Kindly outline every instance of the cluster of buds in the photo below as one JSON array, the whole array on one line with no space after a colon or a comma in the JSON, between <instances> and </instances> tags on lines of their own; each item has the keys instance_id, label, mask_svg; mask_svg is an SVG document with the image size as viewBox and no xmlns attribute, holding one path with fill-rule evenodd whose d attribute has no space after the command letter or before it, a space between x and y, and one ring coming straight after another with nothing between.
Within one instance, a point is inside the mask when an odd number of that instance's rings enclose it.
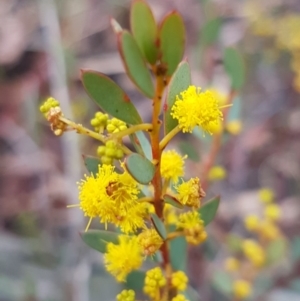
<instances>
[{"instance_id":1,"label":"cluster of buds","mask_svg":"<svg viewBox=\"0 0 300 301\"><path fill-rule=\"evenodd\" d=\"M102 145L97 148L97 154L100 158L102 163L105 164L112 164L114 159L119 160L123 158L124 154L123 149L122 151L121 145L120 143L114 140L110 140L106 142L105 145Z\"/></svg>"},{"instance_id":2,"label":"cluster of buds","mask_svg":"<svg viewBox=\"0 0 300 301\"><path fill-rule=\"evenodd\" d=\"M66 130L67 126L60 118L64 116L61 110L60 103L55 99L51 97L46 100L46 101L40 108L40 110L43 114L50 124L52 130L56 136L61 136L64 132Z\"/></svg>"}]
</instances>

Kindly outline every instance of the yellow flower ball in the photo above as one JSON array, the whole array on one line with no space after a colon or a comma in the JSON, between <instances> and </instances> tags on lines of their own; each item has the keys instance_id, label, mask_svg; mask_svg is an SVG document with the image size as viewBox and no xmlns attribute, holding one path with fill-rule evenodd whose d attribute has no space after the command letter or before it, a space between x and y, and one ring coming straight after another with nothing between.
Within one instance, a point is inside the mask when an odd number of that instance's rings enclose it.
<instances>
[{"instance_id":1,"label":"yellow flower ball","mask_svg":"<svg viewBox=\"0 0 300 301\"><path fill-rule=\"evenodd\" d=\"M241 300L244 299L248 298L251 294L252 290L252 286L250 282L243 280L235 280L233 284L233 293L236 298Z\"/></svg>"},{"instance_id":2,"label":"yellow flower ball","mask_svg":"<svg viewBox=\"0 0 300 301\"><path fill-rule=\"evenodd\" d=\"M228 122L226 125L226 130L232 135L237 135L241 132L242 128L242 122L239 120L235 120Z\"/></svg>"},{"instance_id":3,"label":"yellow flower ball","mask_svg":"<svg viewBox=\"0 0 300 301\"><path fill-rule=\"evenodd\" d=\"M230 272L234 272L238 270L240 266L240 264L239 260L233 257L230 257L226 259L225 264L225 269Z\"/></svg>"},{"instance_id":4,"label":"yellow flower ball","mask_svg":"<svg viewBox=\"0 0 300 301\"><path fill-rule=\"evenodd\" d=\"M269 188L263 188L261 189L260 189L258 193L259 195L259 197L261 201L262 202L268 204L266 203L270 203L274 201L274 194L273 190L272 190Z\"/></svg>"},{"instance_id":5,"label":"yellow flower ball","mask_svg":"<svg viewBox=\"0 0 300 301\"><path fill-rule=\"evenodd\" d=\"M255 230L259 229L259 224L260 222L258 216L254 215L250 215L246 217L244 221L245 226L248 231L257 231Z\"/></svg>"},{"instance_id":6,"label":"yellow flower ball","mask_svg":"<svg viewBox=\"0 0 300 301\"><path fill-rule=\"evenodd\" d=\"M274 204L270 204L266 206L264 214L266 218L272 220L272 221L276 221L280 218L281 212L280 207L278 205Z\"/></svg>"},{"instance_id":7,"label":"yellow flower ball","mask_svg":"<svg viewBox=\"0 0 300 301\"><path fill-rule=\"evenodd\" d=\"M209 171L208 175L208 179L211 181L220 181L226 178L227 174L226 170L222 166L216 165L217 166L213 166Z\"/></svg>"}]
</instances>

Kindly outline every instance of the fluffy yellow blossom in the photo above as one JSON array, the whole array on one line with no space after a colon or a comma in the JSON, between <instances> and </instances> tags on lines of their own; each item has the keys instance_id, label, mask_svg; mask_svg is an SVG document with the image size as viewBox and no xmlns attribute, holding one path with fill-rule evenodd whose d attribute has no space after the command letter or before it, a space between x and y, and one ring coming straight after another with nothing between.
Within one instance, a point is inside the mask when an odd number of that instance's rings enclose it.
<instances>
[{"instance_id":1,"label":"fluffy yellow blossom","mask_svg":"<svg viewBox=\"0 0 300 301\"><path fill-rule=\"evenodd\" d=\"M239 260L233 257L228 257L225 262L225 269L228 271L233 272L238 270L240 266L240 264Z\"/></svg>"},{"instance_id":2,"label":"fluffy yellow blossom","mask_svg":"<svg viewBox=\"0 0 300 301\"><path fill-rule=\"evenodd\" d=\"M260 200L264 203L270 203L274 201L274 193L271 189L267 188L263 188L261 189L260 189L258 193L259 195Z\"/></svg>"},{"instance_id":3,"label":"fluffy yellow blossom","mask_svg":"<svg viewBox=\"0 0 300 301\"><path fill-rule=\"evenodd\" d=\"M171 278L171 283L173 287L180 291L182 291L186 290L188 281L188 277L186 275L183 271L179 271L172 273Z\"/></svg>"},{"instance_id":4,"label":"fluffy yellow blossom","mask_svg":"<svg viewBox=\"0 0 300 301\"><path fill-rule=\"evenodd\" d=\"M233 284L233 293L236 298L240 300L245 299L249 297L252 291L252 286L250 282L243 280L235 280Z\"/></svg>"},{"instance_id":5,"label":"fluffy yellow blossom","mask_svg":"<svg viewBox=\"0 0 300 301\"><path fill-rule=\"evenodd\" d=\"M264 265L265 261L265 254L264 250L256 241L249 239L248 239L243 242L242 247L243 251L245 255L248 259L250 261L257 267L260 267Z\"/></svg>"},{"instance_id":6,"label":"fluffy yellow blossom","mask_svg":"<svg viewBox=\"0 0 300 301\"><path fill-rule=\"evenodd\" d=\"M205 196L205 192L203 191L201 187L199 178L195 177L186 182L184 182L174 188L177 190L178 195L177 197L180 203L187 206L195 208L199 208L201 204L201 198Z\"/></svg>"},{"instance_id":7,"label":"fluffy yellow blossom","mask_svg":"<svg viewBox=\"0 0 300 301\"><path fill-rule=\"evenodd\" d=\"M142 265L143 259L142 250L137 238L138 237L133 236L131 237L123 235L119 235L119 244L107 243L107 250L104 256L104 263L107 270L109 272L119 281L125 281L128 274L132 271L138 269Z\"/></svg>"},{"instance_id":8,"label":"fluffy yellow blossom","mask_svg":"<svg viewBox=\"0 0 300 301\"><path fill-rule=\"evenodd\" d=\"M231 120L233 121L229 121L226 125L226 130L232 135L237 135L241 132L242 128L242 122L239 120Z\"/></svg>"},{"instance_id":9,"label":"fluffy yellow blossom","mask_svg":"<svg viewBox=\"0 0 300 301\"><path fill-rule=\"evenodd\" d=\"M114 167L110 165L99 165L98 173L96 175L86 176L85 174L85 179L78 183L80 204L78 205L85 215L91 218L87 228L88 228L92 218L99 217L102 223L113 223L121 228L124 233L134 232L139 228L144 227L144 219L147 209L146 204L138 202L138 196L139 192L138 184L132 179L128 173L119 174L114 171Z\"/></svg>"},{"instance_id":10,"label":"fluffy yellow blossom","mask_svg":"<svg viewBox=\"0 0 300 301\"><path fill-rule=\"evenodd\" d=\"M177 183L179 178L183 176L184 174L184 159L188 158L186 157L188 156L182 156L179 154L174 150L170 150L162 153L161 160L161 176L167 180L171 180L174 182L172 183Z\"/></svg>"},{"instance_id":11,"label":"fluffy yellow blossom","mask_svg":"<svg viewBox=\"0 0 300 301\"><path fill-rule=\"evenodd\" d=\"M118 300L116 301L134 301L135 299L135 292L132 290L122 290L124 291L120 291L122 292L118 294L116 299Z\"/></svg>"},{"instance_id":12,"label":"fluffy yellow blossom","mask_svg":"<svg viewBox=\"0 0 300 301\"><path fill-rule=\"evenodd\" d=\"M159 250L163 243L163 240L154 228L150 229L147 229L142 232L138 235L138 241L141 246L143 250L143 253L147 256L153 255L157 250Z\"/></svg>"},{"instance_id":13,"label":"fluffy yellow blossom","mask_svg":"<svg viewBox=\"0 0 300 301\"><path fill-rule=\"evenodd\" d=\"M266 218L273 221L277 221L280 217L281 213L280 207L278 205L274 204L269 204L265 207L265 210L264 214Z\"/></svg>"},{"instance_id":14,"label":"fluffy yellow blossom","mask_svg":"<svg viewBox=\"0 0 300 301\"><path fill-rule=\"evenodd\" d=\"M173 118L178 120L179 128L184 132L191 132L196 126L200 126L204 131L212 134L214 129L219 126L220 120L221 122L223 116L217 99L213 93L209 91L201 92L201 89L194 86L188 86L190 87L176 96L176 100L171 110L172 110L171 114Z\"/></svg>"},{"instance_id":15,"label":"fluffy yellow blossom","mask_svg":"<svg viewBox=\"0 0 300 301\"><path fill-rule=\"evenodd\" d=\"M255 230L259 229L259 226L260 222L258 216L254 215L249 215L245 218L244 222L245 226L248 231L257 231Z\"/></svg>"},{"instance_id":16,"label":"fluffy yellow blossom","mask_svg":"<svg viewBox=\"0 0 300 301\"><path fill-rule=\"evenodd\" d=\"M166 279L164 276L160 267L155 268L147 271L146 274L144 285L144 293L151 297L151 298L156 300L160 300L160 289L166 285Z\"/></svg>"},{"instance_id":17,"label":"fluffy yellow blossom","mask_svg":"<svg viewBox=\"0 0 300 301\"><path fill-rule=\"evenodd\" d=\"M177 228L182 229L184 230L186 241L192 244L197 245L201 243L206 240L207 236L207 234L205 230L203 221L201 220L200 215L197 211L192 211L184 213L183 213L179 215L179 219L177 224Z\"/></svg>"},{"instance_id":18,"label":"fluffy yellow blossom","mask_svg":"<svg viewBox=\"0 0 300 301\"><path fill-rule=\"evenodd\" d=\"M186 295L180 294L177 295L170 300L173 301L188 301L188 299L184 296Z\"/></svg>"},{"instance_id":19,"label":"fluffy yellow blossom","mask_svg":"<svg viewBox=\"0 0 300 301\"><path fill-rule=\"evenodd\" d=\"M208 179L211 181L219 181L225 179L227 175L227 174L226 170L221 166L218 165L214 166L209 170L208 176Z\"/></svg>"}]
</instances>

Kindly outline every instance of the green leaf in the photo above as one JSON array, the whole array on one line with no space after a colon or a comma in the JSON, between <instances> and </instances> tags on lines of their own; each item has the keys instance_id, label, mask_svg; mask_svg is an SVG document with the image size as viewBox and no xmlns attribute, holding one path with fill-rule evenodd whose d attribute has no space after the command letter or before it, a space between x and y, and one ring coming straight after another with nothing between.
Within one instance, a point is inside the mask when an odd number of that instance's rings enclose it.
<instances>
[{"instance_id":1,"label":"green leaf","mask_svg":"<svg viewBox=\"0 0 300 301\"><path fill-rule=\"evenodd\" d=\"M131 34L127 31L123 31L118 34L118 44L120 53L127 73L130 78L133 82L140 90L144 95L150 98L153 98L155 93L154 89L154 85L151 76L151 74L147 66L142 53L139 48L137 43Z\"/></svg>"},{"instance_id":2,"label":"green leaf","mask_svg":"<svg viewBox=\"0 0 300 301\"><path fill-rule=\"evenodd\" d=\"M174 239L170 240L169 249L170 247L170 260L172 267L175 271L178 270L186 271L187 263L187 244L186 240L184 236L181 236ZM176 227L175 226L171 226L169 230L170 232L175 231Z\"/></svg>"},{"instance_id":3,"label":"green leaf","mask_svg":"<svg viewBox=\"0 0 300 301\"><path fill-rule=\"evenodd\" d=\"M155 166L146 158L138 154L135 153L130 155L125 159L125 165L127 170L134 179L138 182L145 185L150 183L154 176L155 172Z\"/></svg>"},{"instance_id":4,"label":"green leaf","mask_svg":"<svg viewBox=\"0 0 300 301\"><path fill-rule=\"evenodd\" d=\"M267 263L269 264L273 264L278 262L282 260L286 252L286 242L284 239L280 238L281 239L278 239L269 243L266 250Z\"/></svg>"},{"instance_id":5,"label":"green leaf","mask_svg":"<svg viewBox=\"0 0 300 301\"><path fill-rule=\"evenodd\" d=\"M130 16L131 28L134 37L139 47L143 54L150 64L154 65L158 57L158 50L157 46L158 32L156 23L152 12L150 8L147 3L142 0L137 0L132 3Z\"/></svg>"},{"instance_id":6,"label":"green leaf","mask_svg":"<svg viewBox=\"0 0 300 301\"><path fill-rule=\"evenodd\" d=\"M106 253L106 244L109 242L116 244L118 243L118 238L119 234L117 233L104 230L88 230L90 231L80 233L83 240L87 245L96 250L102 253Z\"/></svg>"},{"instance_id":7,"label":"green leaf","mask_svg":"<svg viewBox=\"0 0 300 301\"><path fill-rule=\"evenodd\" d=\"M201 300L201 299L197 291L189 285L185 291L183 292L184 296L188 299L186 300L193 301L197 301Z\"/></svg>"},{"instance_id":8,"label":"green leaf","mask_svg":"<svg viewBox=\"0 0 300 301\"><path fill-rule=\"evenodd\" d=\"M101 164L100 159L96 157L88 156L83 155L84 163L89 173L95 175L98 173L99 165Z\"/></svg>"},{"instance_id":9,"label":"green leaf","mask_svg":"<svg viewBox=\"0 0 300 301\"><path fill-rule=\"evenodd\" d=\"M102 110L115 117L129 124L138 124L142 123L141 117L139 115L136 109L125 92L113 81L105 75L99 72L87 70L82 70L81 78L84 87L89 96L97 103Z\"/></svg>"},{"instance_id":10,"label":"green leaf","mask_svg":"<svg viewBox=\"0 0 300 301\"><path fill-rule=\"evenodd\" d=\"M209 20L209 21L205 23L201 32L200 42L201 46L208 46L214 43L217 39L219 35L222 24L222 22L220 18L216 18L216 19Z\"/></svg>"},{"instance_id":11,"label":"green leaf","mask_svg":"<svg viewBox=\"0 0 300 301\"><path fill-rule=\"evenodd\" d=\"M225 272L221 271L216 271L214 275L213 276L212 283L215 288L223 293L227 294L231 294L233 282L229 274Z\"/></svg>"},{"instance_id":12,"label":"green leaf","mask_svg":"<svg viewBox=\"0 0 300 301\"><path fill-rule=\"evenodd\" d=\"M182 155L187 155L189 159L193 161L198 162L200 158L199 153L199 151L190 143L186 141L182 141L180 142L179 143L179 148Z\"/></svg>"},{"instance_id":13,"label":"green leaf","mask_svg":"<svg viewBox=\"0 0 300 301\"><path fill-rule=\"evenodd\" d=\"M218 206L219 206L220 198L219 196L218 196L214 198L205 203L198 211L200 213L201 217L201 218L204 222L204 225L207 226L214 218L217 212Z\"/></svg>"},{"instance_id":14,"label":"green leaf","mask_svg":"<svg viewBox=\"0 0 300 301\"><path fill-rule=\"evenodd\" d=\"M165 202L166 203L172 205L174 207L181 209L184 207L176 198L170 195L166 194L163 197L163 198Z\"/></svg>"},{"instance_id":15,"label":"green leaf","mask_svg":"<svg viewBox=\"0 0 300 301\"><path fill-rule=\"evenodd\" d=\"M126 280L126 284L125 284L127 289L131 289L135 291L141 291L143 290L146 273L143 271L141 271L137 270L139 271L134 271L132 272L128 275Z\"/></svg>"},{"instance_id":16,"label":"green leaf","mask_svg":"<svg viewBox=\"0 0 300 301\"><path fill-rule=\"evenodd\" d=\"M156 214L152 213L151 216L151 220L156 230L163 240L166 240L167 236L167 232L164 223L162 221Z\"/></svg>"},{"instance_id":17,"label":"green leaf","mask_svg":"<svg viewBox=\"0 0 300 301\"><path fill-rule=\"evenodd\" d=\"M292 239L291 244L291 257L293 261L294 262L298 262L296 261L300 260L300 236L299 236Z\"/></svg>"},{"instance_id":18,"label":"green leaf","mask_svg":"<svg viewBox=\"0 0 300 301\"><path fill-rule=\"evenodd\" d=\"M136 150L139 154L144 155L147 159L152 160L152 150L151 145L149 141L145 135L143 131L139 131L135 133L130 135L130 139Z\"/></svg>"},{"instance_id":19,"label":"green leaf","mask_svg":"<svg viewBox=\"0 0 300 301\"><path fill-rule=\"evenodd\" d=\"M240 54L236 49L232 48L226 48L224 54L224 66L226 71L231 79L231 84L233 89L236 90L241 89L244 83L245 79L245 69L244 62L241 55Z\"/></svg>"},{"instance_id":20,"label":"green leaf","mask_svg":"<svg viewBox=\"0 0 300 301\"><path fill-rule=\"evenodd\" d=\"M160 26L159 32L159 36L161 55L161 59L162 63L166 66L167 70L166 74L171 76L176 69L178 64L181 60L184 53L185 43L185 27L182 18L178 12L174 11L167 15L163 20Z\"/></svg>"},{"instance_id":21,"label":"green leaf","mask_svg":"<svg viewBox=\"0 0 300 301\"><path fill-rule=\"evenodd\" d=\"M164 105L164 116L165 130L165 134L169 133L173 129L177 126L178 122L171 115L171 109L174 104L177 95L178 95L189 87L191 83L191 74L189 65L187 61L182 61L178 66L175 72L171 78L168 88L166 99L166 103Z\"/></svg>"}]
</instances>

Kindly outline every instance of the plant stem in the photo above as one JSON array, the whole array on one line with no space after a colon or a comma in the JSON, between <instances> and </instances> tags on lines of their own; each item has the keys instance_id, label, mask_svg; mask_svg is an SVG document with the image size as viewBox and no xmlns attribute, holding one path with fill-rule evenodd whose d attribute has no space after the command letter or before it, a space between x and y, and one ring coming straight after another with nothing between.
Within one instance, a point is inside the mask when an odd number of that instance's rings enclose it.
<instances>
[{"instance_id":1,"label":"plant stem","mask_svg":"<svg viewBox=\"0 0 300 301\"><path fill-rule=\"evenodd\" d=\"M165 148L172 138L181 131L181 130L178 125L168 133L161 141L159 145L161 151Z\"/></svg>"},{"instance_id":2,"label":"plant stem","mask_svg":"<svg viewBox=\"0 0 300 301\"><path fill-rule=\"evenodd\" d=\"M87 128L68 119L64 117L59 117L59 120L63 122L69 126L73 129L77 131L77 133L89 136L95 139L101 141L104 145L107 140L107 138L102 135ZM122 149L124 153L128 155L132 153L132 152L130 149L123 145L121 145L121 149Z\"/></svg>"},{"instance_id":3,"label":"plant stem","mask_svg":"<svg viewBox=\"0 0 300 301\"><path fill-rule=\"evenodd\" d=\"M123 138L123 137L134 133L138 131L151 131L153 127L153 125L151 124L139 124L130 127L125 130L121 131L117 133L113 134L107 138L106 139L106 140L115 139L113 138L118 139Z\"/></svg>"}]
</instances>

